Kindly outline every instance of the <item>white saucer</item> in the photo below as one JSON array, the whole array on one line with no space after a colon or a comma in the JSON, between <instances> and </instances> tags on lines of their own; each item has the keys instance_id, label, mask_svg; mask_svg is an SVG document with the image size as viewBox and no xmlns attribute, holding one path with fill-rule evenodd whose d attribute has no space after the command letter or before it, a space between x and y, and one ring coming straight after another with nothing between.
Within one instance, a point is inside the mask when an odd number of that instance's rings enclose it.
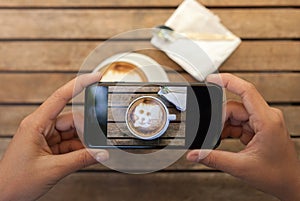
<instances>
[{"instance_id":1,"label":"white saucer","mask_svg":"<svg viewBox=\"0 0 300 201\"><path fill-rule=\"evenodd\" d=\"M136 53L128 52L126 53L122 53L114 55L106 59L97 66L93 71L93 72L97 72L108 65L109 64L117 61L122 62L126 62L134 64L136 66L146 75L148 82L169 82L168 76L167 75L165 71L161 66L161 65L151 58L145 55ZM122 79L122 81L127 81L129 82L132 80L126 80L126 77L125 80ZM117 81L115 80L110 80L113 81Z\"/></svg>"}]
</instances>

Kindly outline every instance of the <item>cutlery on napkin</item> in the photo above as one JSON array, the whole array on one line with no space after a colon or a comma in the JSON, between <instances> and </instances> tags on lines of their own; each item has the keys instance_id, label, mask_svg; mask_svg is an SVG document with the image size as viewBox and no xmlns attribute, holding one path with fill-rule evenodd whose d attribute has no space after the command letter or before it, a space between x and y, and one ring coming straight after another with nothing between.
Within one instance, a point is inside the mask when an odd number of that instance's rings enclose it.
<instances>
[{"instance_id":1,"label":"cutlery on napkin","mask_svg":"<svg viewBox=\"0 0 300 201\"><path fill-rule=\"evenodd\" d=\"M169 19L165 22L165 26L170 28L169 33L173 30L175 36L169 40L166 40L156 27L151 42L154 46L163 51L173 60L199 81L204 81L207 75L217 71L220 66L238 46L241 42L240 38L236 36L220 23L220 19L214 14L195 0L185 0L176 10Z\"/></svg>"}]
</instances>

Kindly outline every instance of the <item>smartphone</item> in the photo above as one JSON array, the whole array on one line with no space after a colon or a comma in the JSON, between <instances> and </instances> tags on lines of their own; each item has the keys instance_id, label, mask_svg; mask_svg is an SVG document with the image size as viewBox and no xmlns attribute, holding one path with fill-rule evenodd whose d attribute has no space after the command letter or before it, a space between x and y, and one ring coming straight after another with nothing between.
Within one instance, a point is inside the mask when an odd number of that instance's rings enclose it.
<instances>
[{"instance_id":1,"label":"smartphone","mask_svg":"<svg viewBox=\"0 0 300 201\"><path fill-rule=\"evenodd\" d=\"M100 82L95 84L88 86L85 91L84 134L85 145L89 148L102 148L156 149L165 148L194 149L212 149L217 147L219 143L222 127L222 119L223 91L220 86L210 83L144 83Z\"/></svg>"}]
</instances>

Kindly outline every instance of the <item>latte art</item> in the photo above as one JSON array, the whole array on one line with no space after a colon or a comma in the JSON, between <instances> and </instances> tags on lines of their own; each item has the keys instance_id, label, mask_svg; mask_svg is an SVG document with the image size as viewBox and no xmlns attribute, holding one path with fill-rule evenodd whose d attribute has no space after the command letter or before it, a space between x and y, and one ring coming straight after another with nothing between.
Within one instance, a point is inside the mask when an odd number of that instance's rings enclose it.
<instances>
[{"instance_id":1,"label":"latte art","mask_svg":"<svg viewBox=\"0 0 300 201\"><path fill-rule=\"evenodd\" d=\"M148 96L144 96L137 99L132 102L128 108L126 114L126 122L127 126L131 133L139 138L144 139L152 139L164 133L167 127L168 119L168 111L165 105L157 98Z\"/></svg>"},{"instance_id":2,"label":"latte art","mask_svg":"<svg viewBox=\"0 0 300 201\"><path fill-rule=\"evenodd\" d=\"M162 110L161 110L160 106L152 104L139 103L141 104L137 105L133 113L133 123L134 127L138 127L147 128L150 130L154 130L160 127L163 116Z\"/></svg>"}]
</instances>

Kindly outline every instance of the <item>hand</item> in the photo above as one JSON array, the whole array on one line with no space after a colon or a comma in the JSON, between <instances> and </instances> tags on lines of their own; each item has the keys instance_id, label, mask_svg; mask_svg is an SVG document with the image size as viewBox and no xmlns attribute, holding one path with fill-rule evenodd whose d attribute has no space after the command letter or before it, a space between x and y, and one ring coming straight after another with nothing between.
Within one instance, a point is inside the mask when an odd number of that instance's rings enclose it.
<instances>
[{"instance_id":1,"label":"hand","mask_svg":"<svg viewBox=\"0 0 300 201\"><path fill-rule=\"evenodd\" d=\"M300 199L300 193L298 192L300 188L300 163L293 143L287 130L281 110L270 107L268 105L252 84L229 74L223 74L219 75L212 75L207 77L207 81L222 85L228 90L240 96L243 103L233 101L227 102L226 113L226 120L222 134L222 138L228 137L239 138L242 143L246 145L245 149L237 153L233 153L219 150L199 150L193 150L187 155L187 159L191 161L196 161L213 168L221 170L239 178L257 188L263 191L271 194L283 200L295 201ZM205 153L209 154L204 158L202 157Z\"/></svg>"},{"instance_id":2,"label":"hand","mask_svg":"<svg viewBox=\"0 0 300 201\"><path fill-rule=\"evenodd\" d=\"M0 200L35 200L44 194L61 179L71 173L80 169L96 163L95 157L99 160L105 161L108 157L108 153L103 150L97 150L94 157L84 148L77 135L72 113L63 114L58 116L66 105L72 98L72 94L78 94L88 85L100 80L100 74L86 74L80 76L66 84L49 97L37 110L23 120L18 129L4 155L0 163ZM74 91L75 82L77 86Z\"/></svg>"}]
</instances>

